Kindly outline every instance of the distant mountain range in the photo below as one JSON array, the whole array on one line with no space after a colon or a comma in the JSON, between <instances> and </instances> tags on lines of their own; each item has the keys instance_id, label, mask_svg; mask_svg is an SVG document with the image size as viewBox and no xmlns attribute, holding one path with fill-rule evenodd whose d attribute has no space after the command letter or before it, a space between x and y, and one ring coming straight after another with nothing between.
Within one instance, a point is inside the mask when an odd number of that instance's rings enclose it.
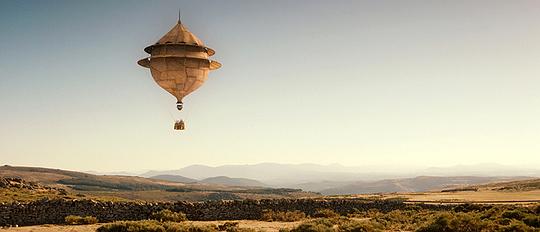
<instances>
[{"instance_id":1,"label":"distant mountain range","mask_svg":"<svg viewBox=\"0 0 540 232\"><path fill-rule=\"evenodd\" d=\"M413 171L404 169L392 171L392 169L371 166L367 167L349 167L337 164L328 165L306 164L293 164L261 163L249 165L226 165L214 167L202 165L192 165L177 170L159 171L150 171L140 175L146 177L153 177L161 175L169 175L198 180L202 183L209 177L213 184L244 186L263 186L295 188L327 194L368 193L379 192L415 192L441 188L451 185L484 184L504 180L519 180L529 177L540 177L540 169L530 169L494 164L460 165L448 167L438 167L419 169Z\"/></svg>"},{"instance_id":2,"label":"distant mountain range","mask_svg":"<svg viewBox=\"0 0 540 232\"><path fill-rule=\"evenodd\" d=\"M347 167L338 164L328 165L306 164L288 164L266 163L249 165L226 165L214 167L202 165L192 165L177 170L155 171L149 171L140 175L144 177L150 177L158 175L178 175L196 179L202 179L219 176L226 176L234 178L243 178L254 179L272 185L294 184L297 183L327 180L357 181L358 180L372 180L396 177L402 176L399 174L393 174L371 171L365 168Z\"/></svg>"}]
</instances>

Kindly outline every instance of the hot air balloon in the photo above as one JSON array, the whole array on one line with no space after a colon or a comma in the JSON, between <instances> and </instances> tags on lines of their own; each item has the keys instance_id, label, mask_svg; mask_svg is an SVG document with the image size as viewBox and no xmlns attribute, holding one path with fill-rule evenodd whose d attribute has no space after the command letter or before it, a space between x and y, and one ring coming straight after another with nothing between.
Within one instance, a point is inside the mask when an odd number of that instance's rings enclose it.
<instances>
[{"instance_id":1,"label":"hot air balloon","mask_svg":"<svg viewBox=\"0 0 540 232\"><path fill-rule=\"evenodd\" d=\"M139 65L150 69L152 77L159 86L177 98L177 109L182 111L183 105L183 98L197 89L202 86L207 79L209 71L217 69L221 67L220 63L208 58L216 53L214 50L205 46L203 42L192 33L183 25L179 19L177 24L155 44L149 46L144 49L150 56L138 61ZM184 130L184 122L181 120L175 122L175 130Z\"/></svg>"}]
</instances>

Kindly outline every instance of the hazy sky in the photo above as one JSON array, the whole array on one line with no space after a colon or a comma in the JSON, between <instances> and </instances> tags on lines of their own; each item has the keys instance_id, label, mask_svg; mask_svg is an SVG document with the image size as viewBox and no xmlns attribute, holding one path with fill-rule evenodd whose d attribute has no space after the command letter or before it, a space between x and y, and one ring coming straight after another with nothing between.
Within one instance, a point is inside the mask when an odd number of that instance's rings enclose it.
<instances>
[{"instance_id":1,"label":"hazy sky","mask_svg":"<svg viewBox=\"0 0 540 232\"><path fill-rule=\"evenodd\" d=\"M0 1L0 163L16 165L41 166L81 170L118 170L173 169L196 163L212 165L266 162L361 165L441 166L493 162L512 165L540 166L540 1L470 1L306 1L5 1ZM172 131L176 100L153 82L149 70L136 65L136 61L146 56L142 48L155 42L175 24L180 6L184 24L210 47L216 50L215 59L223 63L223 67L211 73L204 86L186 98L184 111L179 114L187 123L187 131Z\"/></svg>"}]
</instances>

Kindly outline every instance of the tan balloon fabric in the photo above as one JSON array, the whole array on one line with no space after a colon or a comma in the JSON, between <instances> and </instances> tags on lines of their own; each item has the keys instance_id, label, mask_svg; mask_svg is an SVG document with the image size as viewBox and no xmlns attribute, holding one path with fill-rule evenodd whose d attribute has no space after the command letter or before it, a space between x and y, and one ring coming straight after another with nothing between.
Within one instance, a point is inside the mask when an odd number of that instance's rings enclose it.
<instances>
[{"instance_id":1,"label":"tan balloon fabric","mask_svg":"<svg viewBox=\"0 0 540 232\"><path fill-rule=\"evenodd\" d=\"M164 36L155 44L145 48L145 51L151 55L150 57L143 59L138 62L141 66L149 68L154 79L158 85L176 97L178 101L182 101L183 98L203 85L207 78L209 71L221 67L220 63L207 59L215 53L211 48L205 47L201 40L196 37L195 35L188 31L186 27L179 22Z\"/></svg>"},{"instance_id":2,"label":"tan balloon fabric","mask_svg":"<svg viewBox=\"0 0 540 232\"><path fill-rule=\"evenodd\" d=\"M166 57L162 58L151 58L150 63L151 74L158 85L176 97L178 101L182 101L185 96L199 88L206 80L208 75L209 67L208 61L199 59L172 57Z\"/></svg>"},{"instance_id":3,"label":"tan balloon fabric","mask_svg":"<svg viewBox=\"0 0 540 232\"><path fill-rule=\"evenodd\" d=\"M174 27L157 42L157 44L176 43L183 43L201 46L204 46L203 42L187 29L183 24L179 23L177 23Z\"/></svg>"}]
</instances>

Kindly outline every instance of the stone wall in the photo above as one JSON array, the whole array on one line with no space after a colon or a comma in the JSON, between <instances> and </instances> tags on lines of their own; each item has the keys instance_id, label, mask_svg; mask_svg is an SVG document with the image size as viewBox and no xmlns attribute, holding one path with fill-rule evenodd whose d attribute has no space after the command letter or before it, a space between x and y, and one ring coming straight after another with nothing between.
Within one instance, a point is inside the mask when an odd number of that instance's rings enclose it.
<instances>
[{"instance_id":1,"label":"stone wall","mask_svg":"<svg viewBox=\"0 0 540 232\"><path fill-rule=\"evenodd\" d=\"M29 203L0 203L0 226L18 225L22 226L44 224L59 224L64 223L64 218L69 215L94 216L101 222L108 222L120 220L137 220L148 219L152 213L165 209L185 213L190 220L224 220L247 219L259 219L265 209L277 211L288 211L299 210L309 215L313 215L317 210L325 208L331 209L341 214L353 213L359 210L377 209L381 211L388 211L404 208L408 205L400 201L391 200L381 201L370 201L355 199L332 199L328 200L312 199L281 199L279 200L253 200L231 201L213 201L194 203L185 202L165 203L108 202L101 202L89 200L42 200ZM441 209L451 207L440 205L427 205L421 204L414 207Z\"/></svg>"}]
</instances>

